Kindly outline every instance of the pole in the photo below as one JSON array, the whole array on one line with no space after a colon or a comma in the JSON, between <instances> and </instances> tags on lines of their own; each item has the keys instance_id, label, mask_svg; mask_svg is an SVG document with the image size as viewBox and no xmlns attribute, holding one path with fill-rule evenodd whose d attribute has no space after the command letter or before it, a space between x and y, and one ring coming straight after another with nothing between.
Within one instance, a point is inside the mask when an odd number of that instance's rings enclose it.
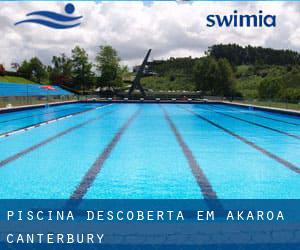
<instances>
[{"instance_id":1,"label":"pole","mask_svg":"<svg viewBox=\"0 0 300 250\"><path fill-rule=\"evenodd\" d=\"M46 106L48 109L49 103L49 89L47 89L47 102Z\"/></svg>"},{"instance_id":2,"label":"pole","mask_svg":"<svg viewBox=\"0 0 300 250\"><path fill-rule=\"evenodd\" d=\"M27 102L27 106L29 103L29 96L28 83L27 83L26 87L27 85L27 100L26 98Z\"/></svg>"},{"instance_id":3,"label":"pole","mask_svg":"<svg viewBox=\"0 0 300 250\"><path fill-rule=\"evenodd\" d=\"M84 73L84 62L82 65L82 75L81 73L82 77L82 93L84 96L85 92L85 88Z\"/></svg>"}]
</instances>

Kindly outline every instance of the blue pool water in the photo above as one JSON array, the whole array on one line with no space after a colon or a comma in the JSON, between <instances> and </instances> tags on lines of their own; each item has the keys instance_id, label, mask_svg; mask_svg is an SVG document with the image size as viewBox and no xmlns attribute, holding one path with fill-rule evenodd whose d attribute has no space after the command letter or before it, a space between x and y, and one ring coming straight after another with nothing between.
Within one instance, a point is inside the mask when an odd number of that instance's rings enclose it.
<instances>
[{"instance_id":1,"label":"blue pool water","mask_svg":"<svg viewBox=\"0 0 300 250\"><path fill-rule=\"evenodd\" d=\"M79 103L0 114L0 159L0 198L58 198L62 199L117 198L232 198L236 199L265 198L300 198L300 156L300 117L263 111L251 110L230 105L210 104L104 104ZM54 121L47 124L24 131L18 131L48 121ZM10 134L11 130L19 133Z\"/></svg>"},{"instance_id":2,"label":"blue pool water","mask_svg":"<svg viewBox=\"0 0 300 250\"><path fill-rule=\"evenodd\" d=\"M76 113L83 112L94 108L94 106L89 104L83 104L85 105L74 103L76 104L63 105L55 106L51 106L44 108L38 108L34 109L8 113L0 114L0 135L4 134L8 132L31 126L37 124L53 120L62 117Z\"/></svg>"}]
</instances>

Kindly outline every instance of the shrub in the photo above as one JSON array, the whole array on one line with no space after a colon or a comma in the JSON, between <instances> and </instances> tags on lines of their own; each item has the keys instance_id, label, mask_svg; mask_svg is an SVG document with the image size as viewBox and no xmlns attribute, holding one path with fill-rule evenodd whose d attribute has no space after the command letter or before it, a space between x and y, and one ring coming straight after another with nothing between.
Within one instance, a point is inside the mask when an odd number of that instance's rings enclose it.
<instances>
[{"instance_id":1,"label":"shrub","mask_svg":"<svg viewBox=\"0 0 300 250\"><path fill-rule=\"evenodd\" d=\"M169 79L171 82L175 81L176 77L173 75L171 75L170 74Z\"/></svg>"},{"instance_id":2,"label":"shrub","mask_svg":"<svg viewBox=\"0 0 300 250\"><path fill-rule=\"evenodd\" d=\"M290 102L297 103L300 101L300 89L291 88L287 88L283 90L280 95L280 99L283 101L286 101Z\"/></svg>"},{"instance_id":3,"label":"shrub","mask_svg":"<svg viewBox=\"0 0 300 250\"><path fill-rule=\"evenodd\" d=\"M260 98L264 99L268 99L278 97L283 84L282 85L282 80L278 78L276 80L276 78L274 79L266 79L262 81L261 82L258 88L258 93Z\"/></svg>"}]
</instances>

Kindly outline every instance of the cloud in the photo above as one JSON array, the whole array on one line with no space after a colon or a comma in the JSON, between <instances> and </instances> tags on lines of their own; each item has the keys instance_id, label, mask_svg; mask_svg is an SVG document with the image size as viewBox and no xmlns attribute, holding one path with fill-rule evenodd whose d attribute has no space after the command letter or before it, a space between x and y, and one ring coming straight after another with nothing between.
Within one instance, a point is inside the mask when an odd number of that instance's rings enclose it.
<instances>
[{"instance_id":1,"label":"cloud","mask_svg":"<svg viewBox=\"0 0 300 250\"><path fill-rule=\"evenodd\" d=\"M252 45L279 48L285 48L300 50L299 7L298 3L265 3L243 2L239 3L221 2L190 2L186 3L166 2L150 2L146 3L138 2L103 2L79 2L75 4L76 8L75 14L84 16L81 27L67 30L55 30L32 24L14 26L15 22L23 20L29 12L37 10L49 10L64 13L64 3L41 2L0 2L0 32L5 35L0 39L0 62L9 68L11 62L17 62L37 56L46 64L50 64L52 56L62 53L70 54L73 47L78 45L86 49L91 59L94 60L98 47L107 44L111 45L117 49L124 63L132 65L139 63L149 47L153 49L152 58L157 59L184 56L190 56L195 57L203 55L209 46L218 43L236 43L244 45ZM211 14L228 15L232 14L234 9L246 14L252 13L257 14L260 9L266 14L277 14L277 28L206 28L206 15Z\"/></svg>"}]
</instances>

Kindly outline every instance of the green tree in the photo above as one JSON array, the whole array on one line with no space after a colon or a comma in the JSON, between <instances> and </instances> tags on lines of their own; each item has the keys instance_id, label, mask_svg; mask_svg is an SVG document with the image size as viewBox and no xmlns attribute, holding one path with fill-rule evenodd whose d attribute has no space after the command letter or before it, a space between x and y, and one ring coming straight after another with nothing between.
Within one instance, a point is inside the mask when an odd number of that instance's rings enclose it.
<instances>
[{"instance_id":1,"label":"green tree","mask_svg":"<svg viewBox=\"0 0 300 250\"><path fill-rule=\"evenodd\" d=\"M231 95L233 93L234 81L234 73L232 68L230 64L227 59L221 59L217 60L212 57L205 57L197 60L195 64L194 69L194 80L196 84L197 89L212 95L227 96Z\"/></svg>"},{"instance_id":2,"label":"green tree","mask_svg":"<svg viewBox=\"0 0 300 250\"><path fill-rule=\"evenodd\" d=\"M38 82L40 84L42 79L47 77L47 73L46 68L42 63L37 57L35 57L31 59L29 63L30 64L31 74L31 79Z\"/></svg>"},{"instance_id":3,"label":"green tree","mask_svg":"<svg viewBox=\"0 0 300 250\"><path fill-rule=\"evenodd\" d=\"M59 56L53 56L52 61L52 66L49 71L50 71L50 79L51 83L56 84L63 84L63 85L67 84L67 85L71 84L72 80L72 60L65 55L66 54L62 54Z\"/></svg>"},{"instance_id":4,"label":"green tree","mask_svg":"<svg viewBox=\"0 0 300 250\"><path fill-rule=\"evenodd\" d=\"M122 80L122 75L129 69L120 67L120 58L119 58L116 50L110 46L100 46L100 49L96 57L96 68L100 75L99 81L99 85L112 87L121 85Z\"/></svg>"},{"instance_id":5,"label":"green tree","mask_svg":"<svg viewBox=\"0 0 300 250\"><path fill-rule=\"evenodd\" d=\"M218 80L217 78L218 70L218 66L217 62L214 58L210 57L203 57L205 58L198 59L195 64L193 71L194 79L196 84L196 88L204 92L213 92L214 89L216 84L214 83Z\"/></svg>"},{"instance_id":6,"label":"green tree","mask_svg":"<svg viewBox=\"0 0 300 250\"><path fill-rule=\"evenodd\" d=\"M31 69L30 63L28 61L24 60L21 64L18 70L18 73L22 76L28 79L32 78L31 77L32 72Z\"/></svg>"},{"instance_id":7,"label":"green tree","mask_svg":"<svg viewBox=\"0 0 300 250\"><path fill-rule=\"evenodd\" d=\"M72 51L72 71L73 79L75 87L84 91L92 87L94 82L94 77L92 70L92 64L89 60L87 52L82 48L78 46L76 46Z\"/></svg>"},{"instance_id":8,"label":"green tree","mask_svg":"<svg viewBox=\"0 0 300 250\"><path fill-rule=\"evenodd\" d=\"M33 57L29 62L25 60L22 63L18 70L18 74L19 73L23 76L33 81L35 81L39 83L41 83L42 80L47 78L47 73L46 66L44 66L42 62L36 57Z\"/></svg>"},{"instance_id":9,"label":"green tree","mask_svg":"<svg viewBox=\"0 0 300 250\"><path fill-rule=\"evenodd\" d=\"M216 82L215 80L214 90L213 92L217 95L231 96L233 94L234 86L234 75L233 70L230 64L227 59L221 59L216 63L218 64L217 77Z\"/></svg>"},{"instance_id":10,"label":"green tree","mask_svg":"<svg viewBox=\"0 0 300 250\"><path fill-rule=\"evenodd\" d=\"M214 57L218 59L225 58L229 60L232 65L253 64L257 64L264 65L262 64L275 65L289 65L287 64L295 65L299 64L300 60L300 54L296 52L289 50L277 50L269 48L253 47L249 45L245 47L235 44L229 44L225 45L223 44L220 44L211 46L206 54Z\"/></svg>"},{"instance_id":11,"label":"green tree","mask_svg":"<svg viewBox=\"0 0 300 250\"><path fill-rule=\"evenodd\" d=\"M279 96L283 84L282 79L278 78L273 79L267 78L269 79L265 79L259 84L258 91L259 97L263 99L273 99Z\"/></svg>"}]
</instances>

